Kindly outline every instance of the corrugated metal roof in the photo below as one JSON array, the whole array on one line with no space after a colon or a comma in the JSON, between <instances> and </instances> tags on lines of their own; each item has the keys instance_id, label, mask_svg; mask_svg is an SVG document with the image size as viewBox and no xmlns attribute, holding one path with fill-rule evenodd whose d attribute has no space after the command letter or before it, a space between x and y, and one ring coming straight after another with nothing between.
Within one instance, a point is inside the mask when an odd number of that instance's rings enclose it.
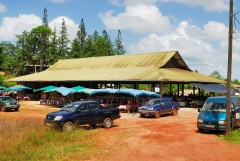
<instances>
[{"instance_id":1,"label":"corrugated metal roof","mask_svg":"<svg viewBox=\"0 0 240 161\"><path fill-rule=\"evenodd\" d=\"M163 81L186 82L223 82L217 79L196 73L191 71L187 65L176 50L172 52L167 52L144 54L136 54L116 56L93 57L89 58L69 59L59 61L48 69L42 72L37 73L10 79L7 81L26 82L39 82L72 81ZM174 68L161 68L172 58L176 59L182 69Z\"/></svg>"}]
</instances>

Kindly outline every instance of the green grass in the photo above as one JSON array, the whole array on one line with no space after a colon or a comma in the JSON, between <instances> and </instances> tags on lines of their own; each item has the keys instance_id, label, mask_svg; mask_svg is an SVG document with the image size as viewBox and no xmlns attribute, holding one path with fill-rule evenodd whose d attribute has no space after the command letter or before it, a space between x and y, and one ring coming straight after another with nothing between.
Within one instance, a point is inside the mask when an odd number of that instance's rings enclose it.
<instances>
[{"instance_id":1,"label":"green grass","mask_svg":"<svg viewBox=\"0 0 240 161\"><path fill-rule=\"evenodd\" d=\"M223 139L234 143L240 143L240 130L233 130L232 132L231 130L229 137L223 136Z\"/></svg>"},{"instance_id":2,"label":"green grass","mask_svg":"<svg viewBox=\"0 0 240 161\"><path fill-rule=\"evenodd\" d=\"M96 132L91 130L87 130L79 129L72 132L60 132L56 130L50 129L44 126L40 123L33 118L25 118L16 122L12 121L4 121L0 120L0 127L1 131L0 140L0 161L25 161L27 160L32 161L45 160L43 161L52 160L86 160L90 158L97 150L95 147L95 142L91 138L95 136Z\"/></svg>"}]
</instances>

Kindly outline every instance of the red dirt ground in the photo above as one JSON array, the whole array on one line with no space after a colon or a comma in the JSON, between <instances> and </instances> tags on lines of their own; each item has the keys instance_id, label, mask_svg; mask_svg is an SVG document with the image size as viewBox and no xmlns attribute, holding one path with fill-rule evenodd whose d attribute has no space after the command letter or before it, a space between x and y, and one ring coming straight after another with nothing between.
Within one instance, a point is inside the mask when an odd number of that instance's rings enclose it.
<instances>
[{"instance_id":1,"label":"red dirt ground","mask_svg":"<svg viewBox=\"0 0 240 161\"><path fill-rule=\"evenodd\" d=\"M197 109L181 108L177 116L166 115L162 116L158 119L152 118L139 118L139 114L120 113L122 117L114 122L116 126L110 129L95 129L102 133L115 134L119 132L123 133L126 132L129 136L128 138L124 137L119 145L115 145L117 139L113 137L101 138L104 141L100 147L104 147L106 143L114 148L113 152L103 158L105 159L91 158L91 160L100 160L123 161L151 161L155 160L166 161L204 161L208 160L215 161L240 161L240 145L227 142L219 138L220 133L209 132L201 133L197 133L196 122L198 114ZM21 103L21 107L19 112L0 112L0 119L7 118L15 121L23 116L35 117L42 121L46 113L57 110L59 109L42 106L37 102L31 101L26 101Z\"/></svg>"}]
</instances>

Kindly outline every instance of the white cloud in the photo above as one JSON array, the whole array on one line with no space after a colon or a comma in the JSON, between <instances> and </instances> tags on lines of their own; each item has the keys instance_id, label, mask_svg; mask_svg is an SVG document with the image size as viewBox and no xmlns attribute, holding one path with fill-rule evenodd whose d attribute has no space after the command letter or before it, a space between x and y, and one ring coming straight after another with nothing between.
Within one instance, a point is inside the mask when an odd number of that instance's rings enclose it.
<instances>
[{"instance_id":1,"label":"white cloud","mask_svg":"<svg viewBox=\"0 0 240 161\"><path fill-rule=\"evenodd\" d=\"M0 13L4 13L6 10L6 6L5 5L0 3Z\"/></svg>"},{"instance_id":2,"label":"white cloud","mask_svg":"<svg viewBox=\"0 0 240 161\"><path fill-rule=\"evenodd\" d=\"M33 14L28 15L24 14L21 14L17 17L4 17L0 26L0 40L3 41L16 41L16 35L21 35L24 30L29 31L38 26L42 25L42 19L39 17ZM67 29L67 31L69 35L69 39L72 40L76 37L76 35L78 28L78 24L77 24L71 19L67 17L62 16L56 18L49 23L49 25L53 30L56 26L58 33L61 26L63 18L64 18Z\"/></svg>"},{"instance_id":3,"label":"white cloud","mask_svg":"<svg viewBox=\"0 0 240 161\"><path fill-rule=\"evenodd\" d=\"M24 30L29 31L31 31L31 29L38 26L42 24L42 19L37 16L33 14L28 15L24 14L21 14L17 17L4 17L1 24L0 29L0 40L5 41L9 41L16 40L16 34L22 34L22 33Z\"/></svg>"},{"instance_id":4,"label":"white cloud","mask_svg":"<svg viewBox=\"0 0 240 161\"><path fill-rule=\"evenodd\" d=\"M206 11L213 12L218 11L216 12L227 11L229 8L229 0L210 0L212 1L206 0L160 0L158 1L165 2L175 2L190 6L199 6L203 7Z\"/></svg>"},{"instance_id":5,"label":"white cloud","mask_svg":"<svg viewBox=\"0 0 240 161\"><path fill-rule=\"evenodd\" d=\"M67 31L69 35L69 39L72 40L76 37L76 35L78 28L78 24L77 24L71 19L65 16L62 16L58 17L53 20L49 23L50 28L51 28L53 31L56 26L57 32L59 32L62 25L63 19L65 20L66 28L67 26Z\"/></svg>"},{"instance_id":6,"label":"white cloud","mask_svg":"<svg viewBox=\"0 0 240 161\"><path fill-rule=\"evenodd\" d=\"M136 4L138 5L131 6L127 6L126 9L125 13L121 13L116 16L113 16L113 11L109 11L104 14L99 15L102 21L106 26L109 29L128 29L136 33L147 33L151 32L162 33L168 31L170 28L170 22L168 18L168 17L162 15L158 8L156 6L152 5Z\"/></svg>"},{"instance_id":7,"label":"white cloud","mask_svg":"<svg viewBox=\"0 0 240 161\"><path fill-rule=\"evenodd\" d=\"M65 3L67 1L65 0L46 0L54 3Z\"/></svg>"},{"instance_id":8,"label":"white cloud","mask_svg":"<svg viewBox=\"0 0 240 161\"><path fill-rule=\"evenodd\" d=\"M226 78L227 54L227 49L226 37L227 33L219 33L219 30L215 27L220 28L220 31L226 31L227 27L220 23L210 21L205 25L203 29L193 26L189 25L187 21L182 21L177 28L170 33L166 33L162 35L156 33L152 33L147 36L139 41L138 43L130 45L128 48L128 53L142 53L162 51L178 51L192 70L197 70L201 73L208 75L215 71L219 71ZM221 46L221 42L226 46ZM234 57L237 57L236 54L234 54ZM214 35L219 34L218 37ZM196 30L198 32L192 32ZM233 63L236 65L238 63Z\"/></svg>"}]
</instances>

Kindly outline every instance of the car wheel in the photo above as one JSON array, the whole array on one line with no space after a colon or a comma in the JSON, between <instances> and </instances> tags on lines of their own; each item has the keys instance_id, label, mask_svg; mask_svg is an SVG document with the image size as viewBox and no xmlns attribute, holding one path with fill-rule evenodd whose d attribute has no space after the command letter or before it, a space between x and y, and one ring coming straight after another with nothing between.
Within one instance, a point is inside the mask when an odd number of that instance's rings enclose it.
<instances>
[{"instance_id":1,"label":"car wheel","mask_svg":"<svg viewBox=\"0 0 240 161\"><path fill-rule=\"evenodd\" d=\"M177 115L177 110L178 109L174 108L172 110L172 115L175 116Z\"/></svg>"},{"instance_id":2,"label":"car wheel","mask_svg":"<svg viewBox=\"0 0 240 161\"><path fill-rule=\"evenodd\" d=\"M69 122L64 123L63 127L63 131L67 131L68 132L74 130L75 128L74 124L72 122L68 121Z\"/></svg>"},{"instance_id":3,"label":"car wheel","mask_svg":"<svg viewBox=\"0 0 240 161\"><path fill-rule=\"evenodd\" d=\"M160 111L156 111L155 114L155 118L159 118L160 116Z\"/></svg>"},{"instance_id":4,"label":"car wheel","mask_svg":"<svg viewBox=\"0 0 240 161\"><path fill-rule=\"evenodd\" d=\"M5 107L2 107L1 110L2 112L6 112L7 111Z\"/></svg>"},{"instance_id":5,"label":"car wheel","mask_svg":"<svg viewBox=\"0 0 240 161\"><path fill-rule=\"evenodd\" d=\"M111 128L113 123L112 119L110 118L105 118L105 121L104 119L103 124L104 128Z\"/></svg>"},{"instance_id":6,"label":"car wheel","mask_svg":"<svg viewBox=\"0 0 240 161\"><path fill-rule=\"evenodd\" d=\"M198 132L201 133L205 130L203 129L198 128Z\"/></svg>"},{"instance_id":7,"label":"car wheel","mask_svg":"<svg viewBox=\"0 0 240 161\"><path fill-rule=\"evenodd\" d=\"M145 115L141 113L140 112L140 117L143 118L145 117Z\"/></svg>"},{"instance_id":8,"label":"car wheel","mask_svg":"<svg viewBox=\"0 0 240 161\"><path fill-rule=\"evenodd\" d=\"M19 108L16 108L15 111L19 111Z\"/></svg>"},{"instance_id":9,"label":"car wheel","mask_svg":"<svg viewBox=\"0 0 240 161\"><path fill-rule=\"evenodd\" d=\"M95 124L90 124L91 128L93 129L97 128L97 125Z\"/></svg>"}]
</instances>

